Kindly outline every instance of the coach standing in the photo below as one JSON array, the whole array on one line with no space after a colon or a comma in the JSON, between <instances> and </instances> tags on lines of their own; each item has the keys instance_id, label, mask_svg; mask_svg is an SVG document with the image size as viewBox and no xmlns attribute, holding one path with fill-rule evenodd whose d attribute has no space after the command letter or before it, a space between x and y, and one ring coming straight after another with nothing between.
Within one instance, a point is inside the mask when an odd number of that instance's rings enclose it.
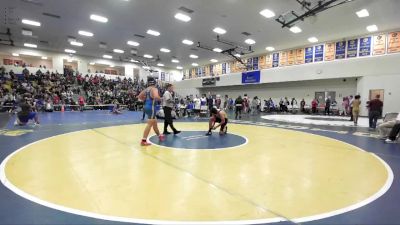
<instances>
[{"instance_id":1,"label":"coach standing","mask_svg":"<svg viewBox=\"0 0 400 225\"><path fill-rule=\"evenodd\" d=\"M177 130L176 130L174 126L173 125L172 112L174 105L174 99L171 93L173 92L173 85L171 84L167 84L166 87L166 91L164 92L162 100L163 100L163 108L165 120L164 123L164 132L162 132L166 135L170 134L167 129L169 125L173 131L174 134L178 134L181 132Z\"/></svg>"},{"instance_id":2,"label":"coach standing","mask_svg":"<svg viewBox=\"0 0 400 225\"><path fill-rule=\"evenodd\" d=\"M378 118L382 115L383 103L380 99L380 95L376 95L376 98L370 101L368 105L369 111L369 128L372 129L376 129L377 122Z\"/></svg>"}]
</instances>

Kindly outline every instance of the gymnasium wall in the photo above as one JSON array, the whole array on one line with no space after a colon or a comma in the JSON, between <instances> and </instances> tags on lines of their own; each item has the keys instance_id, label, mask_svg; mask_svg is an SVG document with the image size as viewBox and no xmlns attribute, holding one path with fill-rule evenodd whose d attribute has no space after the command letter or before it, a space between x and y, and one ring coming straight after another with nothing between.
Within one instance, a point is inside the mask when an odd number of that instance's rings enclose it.
<instances>
[{"instance_id":1,"label":"gymnasium wall","mask_svg":"<svg viewBox=\"0 0 400 225\"><path fill-rule=\"evenodd\" d=\"M343 96L355 95L357 87L356 78L351 78L344 81L341 79L315 80L306 81L286 82L271 84L249 85L229 86L222 89L218 87L210 88L201 88L200 91L202 95L210 92L213 94L229 95L231 97L235 98L239 95L243 96L245 92L250 98L257 96L263 100L265 99L272 98L276 103L283 97L287 97L290 99L295 97L299 104L302 98L304 98L307 104L311 104L311 102L315 96L315 92L335 91L337 103L341 105Z\"/></svg>"}]
</instances>

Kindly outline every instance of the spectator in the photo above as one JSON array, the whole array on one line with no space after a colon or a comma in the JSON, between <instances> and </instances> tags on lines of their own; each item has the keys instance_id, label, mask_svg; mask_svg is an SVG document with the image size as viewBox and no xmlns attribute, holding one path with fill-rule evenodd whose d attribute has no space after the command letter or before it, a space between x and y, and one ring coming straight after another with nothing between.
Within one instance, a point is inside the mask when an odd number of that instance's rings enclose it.
<instances>
[{"instance_id":1,"label":"spectator","mask_svg":"<svg viewBox=\"0 0 400 225\"><path fill-rule=\"evenodd\" d=\"M400 131L400 113L399 113L396 119L396 122L391 131L388 138L384 141L387 143L395 143L396 141L396 139Z\"/></svg>"},{"instance_id":2,"label":"spectator","mask_svg":"<svg viewBox=\"0 0 400 225\"><path fill-rule=\"evenodd\" d=\"M352 112L354 124L356 126L358 125L358 121L360 110L361 101L360 100L360 95L356 95L352 103L352 110L353 110Z\"/></svg>"},{"instance_id":3,"label":"spectator","mask_svg":"<svg viewBox=\"0 0 400 225\"><path fill-rule=\"evenodd\" d=\"M383 108L383 103L380 99L380 95L376 95L376 98L370 101L368 105L369 111L369 125L370 129L376 129L376 126L378 118L381 117Z\"/></svg>"},{"instance_id":4,"label":"spectator","mask_svg":"<svg viewBox=\"0 0 400 225\"><path fill-rule=\"evenodd\" d=\"M325 115L328 115L329 117L330 113L331 102L331 98L329 95L325 102Z\"/></svg>"},{"instance_id":5,"label":"spectator","mask_svg":"<svg viewBox=\"0 0 400 225\"><path fill-rule=\"evenodd\" d=\"M300 111L303 113L305 113L305 104L306 104L304 99L304 97L300 103Z\"/></svg>"},{"instance_id":6,"label":"spectator","mask_svg":"<svg viewBox=\"0 0 400 225\"><path fill-rule=\"evenodd\" d=\"M318 102L317 99L314 98L311 104L312 106L312 112L313 114L317 113Z\"/></svg>"}]
</instances>

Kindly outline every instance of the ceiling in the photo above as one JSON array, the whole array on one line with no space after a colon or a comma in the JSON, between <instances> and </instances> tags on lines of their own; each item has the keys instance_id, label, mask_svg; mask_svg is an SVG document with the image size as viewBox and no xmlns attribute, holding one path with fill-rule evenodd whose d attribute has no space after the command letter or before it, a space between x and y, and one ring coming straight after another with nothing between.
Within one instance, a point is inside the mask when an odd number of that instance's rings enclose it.
<instances>
[{"instance_id":1,"label":"ceiling","mask_svg":"<svg viewBox=\"0 0 400 225\"><path fill-rule=\"evenodd\" d=\"M3 9L0 13L1 22L0 27L2 33L6 28L10 28L16 46L22 46L26 42L32 42L38 44L38 49L60 52L67 48L76 50L78 55L88 56L101 58L103 54L113 55L115 60L120 57L124 59L137 58L130 54L131 47L125 43L129 40L139 41L138 55L149 54L155 56L159 55L162 63L168 68L174 68L178 65L188 68L194 61L200 65L210 64L211 57L222 61L231 59L223 54L196 48L196 43L200 42L204 45L226 49L230 47L216 42L216 34L211 31L218 26L228 31L221 38L246 46L243 41L248 38L254 39L256 43L253 48L255 56L266 52L265 47L272 46L277 50L307 45L309 37L316 36L320 42L367 34L366 26L376 24L381 32L400 28L400 0L358 0L330 9L297 24L304 31L297 34L290 32L287 28L282 29L280 24L273 19L268 19L258 14L261 10L267 8L275 12L276 16L292 10L300 14L302 10L299 4L294 0L151 0L10 0L1 0ZM181 5L192 10L191 21L187 23L175 19L174 17ZM90 14L103 15L109 19L108 23L99 23L89 19ZM23 18L30 19L41 22L41 27L33 27L20 23ZM83 47L71 46L67 40L67 36L75 36L79 42L85 43ZM369 11L370 16L365 18L358 18L355 12L364 8ZM95 37L86 37L78 35L78 30L87 30L93 32ZM22 28L30 28L33 32L33 37L24 36L20 33ZM162 34L157 37L146 34L147 29L157 30ZM190 47L181 43L183 39L193 40L195 44ZM112 53L113 48L126 50L124 54ZM107 50L99 47L99 42L107 42ZM170 63L173 56L182 62L178 64ZM60 16L56 18L43 15L44 12ZM160 48L167 48L172 51L168 53L160 52ZM190 54L199 55L198 59L189 58ZM144 35L146 38L137 38L134 34ZM249 32L251 36L244 36L241 32Z\"/></svg>"}]
</instances>

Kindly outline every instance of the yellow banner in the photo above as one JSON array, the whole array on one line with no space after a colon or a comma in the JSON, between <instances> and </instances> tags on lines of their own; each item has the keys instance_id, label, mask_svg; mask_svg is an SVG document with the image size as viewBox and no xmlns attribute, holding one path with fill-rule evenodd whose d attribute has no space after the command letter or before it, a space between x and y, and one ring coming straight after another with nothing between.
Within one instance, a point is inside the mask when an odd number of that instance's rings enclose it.
<instances>
[{"instance_id":1,"label":"yellow banner","mask_svg":"<svg viewBox=\"0 0 400 225\"><path fill-rule=\"evenodd\" d=\"M304 48L300 48L302 49L296 49L296 63L297 65L302 64L306 63L305 62Z\"/></svg>"},{"instance_id":2,"label":"yellow banner","mask_svg":"<svg viewBox=\"0 0 400 225\"><path fill-rule=\"evenodd\" d=\"M333 42L331 43L326 43L325 46L325 61L331 61L335 59L335 43Z\"/></svg>"},{"instance_id":3,"label":"yellow banner","mask_svg":"<svg viewBox=\"0 0 400 225\"><path fill-rule=\"evenodd\" d=\"M390 34L389 32L388 43L388 53L393 53L400 52L400 32L391 32Z\"/></svg>"},{"instance_id":4,"label":"yellow banner","mask_svg":"<svg viewBox=\"0 0 400 225\"><path fill-rule=\"evenodd\" d=\"M288 66L295 65L296 51L294 50L289 50L288 53L287 60L287 64Z\"/></svg>"},{"instance_id":5,"label":"yellow banner","mask_svg":"<svg viewBox=\"0 0 400 225\"><path fill-rule=\"evenodd\" d=\"M279 67L283 67L287 65L287 55L288 55L286 51L283 51L279 53Z\"/></svg>"},{"instance_id":6,"label":"yellow banner","mask_svg":"<svg viewBox=\"0 0 400 225\"><path fill-rule=\"evenodd\" d=\"M375 35L373 38L373 55L381 55L385 54L386 50L386 34L382 34L378 35Z\"/></svg>"}]
</instances>

